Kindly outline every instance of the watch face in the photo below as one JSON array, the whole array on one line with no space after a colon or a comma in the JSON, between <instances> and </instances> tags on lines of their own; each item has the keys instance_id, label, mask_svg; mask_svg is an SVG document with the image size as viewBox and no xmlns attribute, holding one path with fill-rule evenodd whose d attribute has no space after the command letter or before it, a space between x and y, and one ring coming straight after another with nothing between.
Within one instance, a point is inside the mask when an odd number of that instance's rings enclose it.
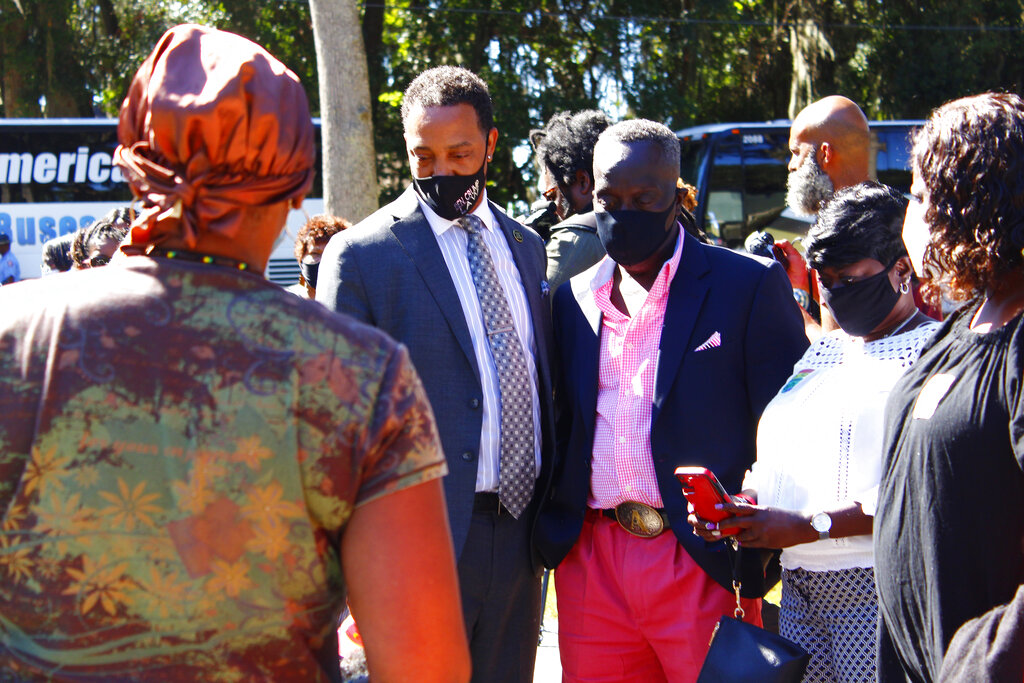
<instances>
[{"instance_id":1,"label":"watch face","mask_svg":"<svg viewBox=\"0 0 1024 683\"><path fill-rule=\"evenodd\" d=\"M811 525L817 532L827 532L831 527L832 521L829 515L823 512L821 512L812 516Z\"/></svg>"}]
</instances>

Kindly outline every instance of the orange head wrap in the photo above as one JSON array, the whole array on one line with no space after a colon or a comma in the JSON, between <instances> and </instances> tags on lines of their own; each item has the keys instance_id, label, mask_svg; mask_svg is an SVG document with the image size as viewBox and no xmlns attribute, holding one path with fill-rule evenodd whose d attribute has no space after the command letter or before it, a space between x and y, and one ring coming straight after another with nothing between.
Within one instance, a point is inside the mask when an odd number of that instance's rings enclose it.
<instances>
[{"instance_id":1,"label":"orange head wrap","mask_svg":"<svg viewBox=\"0 0 1024 683\"><path fill-rule=\"evenodd\" d=\"M115 152L116 163L123 168L135 195L142 200L142 208L131 228L132 245L155 244L172 235L183 239L193 248L198 234L208 230L235 239L243 223L242 207L265 205L303 197L312 185L314 173L314 133L306 95L296 76L263 48L238 35L197 25L181 25L167 31L137 72L121 109L118 131L120 145Z\"/></svg>"}]
</instances>

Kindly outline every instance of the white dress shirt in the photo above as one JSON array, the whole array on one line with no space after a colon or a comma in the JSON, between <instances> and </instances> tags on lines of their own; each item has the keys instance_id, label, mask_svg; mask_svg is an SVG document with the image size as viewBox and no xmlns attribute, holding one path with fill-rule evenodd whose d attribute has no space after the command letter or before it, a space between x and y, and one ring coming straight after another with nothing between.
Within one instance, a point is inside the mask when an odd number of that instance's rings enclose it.
<instances>
[{"instance_id":1,"label":"white dress shirt","mask_svg":"<svg viewBox=\"0 0 1024 683\"><path fill-rule=\"evenodd\" d=\"M476 362L479 369L483 396L482 428L476 486L478 492L498 491L500 454L500 390L496 371L466 253L468 237L464 230L438 215L417 196L418 201L436 238L456 289L472 341ZM525 356L531 382L536 462L539 477L541 444L539 392L535 357L536 349L530 311L521 279L509 246L489 207L485 190L479 204L471 213L479 218L484 226L482 234L506 297Z\"/></svg>"}]
</instances>

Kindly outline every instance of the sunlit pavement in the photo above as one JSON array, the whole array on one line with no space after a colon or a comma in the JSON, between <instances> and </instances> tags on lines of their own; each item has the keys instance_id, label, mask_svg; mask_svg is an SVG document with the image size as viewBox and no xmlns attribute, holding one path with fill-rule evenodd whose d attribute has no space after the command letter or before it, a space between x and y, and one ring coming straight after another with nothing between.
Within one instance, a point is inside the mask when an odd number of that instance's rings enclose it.
<instances>
[{"instance_id":1,"label":"sunlit pavement","mask_svg":"<svg viewBox=\"0 0 1024 683\"><path fill-rule=\"evenodd\" d=\"M534 680L534 683L559 683L561 679L561 671L558 646L558 627L557 620L548 615L544 619L542 631L542 640L538 649Z\"/></svg>"}]
</instances>

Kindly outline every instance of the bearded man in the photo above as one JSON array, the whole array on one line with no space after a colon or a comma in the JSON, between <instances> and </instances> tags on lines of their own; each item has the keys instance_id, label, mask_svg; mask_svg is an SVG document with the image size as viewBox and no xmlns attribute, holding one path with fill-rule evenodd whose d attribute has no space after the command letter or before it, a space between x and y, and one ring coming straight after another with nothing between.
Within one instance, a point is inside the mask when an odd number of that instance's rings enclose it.
<instances>
[{"instance_id":1,"label":"bearded man","mask_svg":"<svg viewBox=\"0 0 1024 683\"><path fill-rule=\"evenodd\" d=\"M850 99L840 96L828 96L805 107L792 122L789 144L791 158L788 165L787 192L786 204L798 215L814 217L819 209L837 190L869 180L870 135L867 120L861 109ZM825 333L839 328L827 309L821 309L821 325L808 314L811 308L811 295L815 288L810 286L807 265L800 253L787 240L779 240L777 244L787 256L786 270L794 290L794 295L804 311L805 333L813 341Z\"/></svg>"},{"instance_id":2,"label":"bearded man","mask_svg":"<svg viewBox=\"0 0 1024 683\"><path fill-rule=\"evenodd\" d=\"M799 113L792 123L789 145L792 156L788 166L787 203L799 215L812 216L816 214L821 204L831 198L835 191L869 180L870 135L867 120L863 112L853 101L841 96L830 96L810 104Z\"/></svg>"}]
</instances>

